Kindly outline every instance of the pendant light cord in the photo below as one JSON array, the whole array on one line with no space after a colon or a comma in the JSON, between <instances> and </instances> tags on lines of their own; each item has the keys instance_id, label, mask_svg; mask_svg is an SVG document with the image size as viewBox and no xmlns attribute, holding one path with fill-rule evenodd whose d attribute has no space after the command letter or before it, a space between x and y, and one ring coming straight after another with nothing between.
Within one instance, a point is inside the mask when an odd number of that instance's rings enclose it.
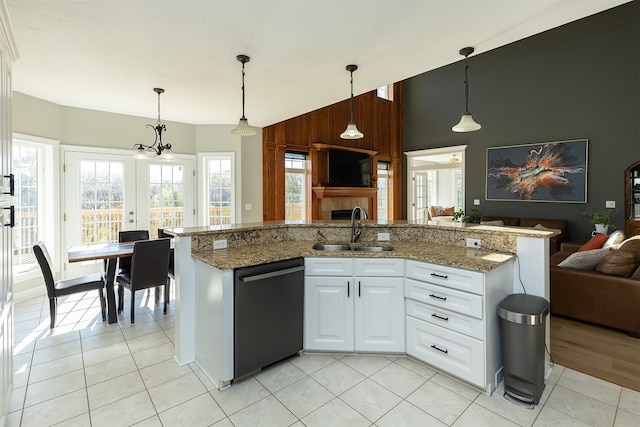
<instances>
[{"instance_id":1,"label":"pendant light cord","mask_svg":"<svg viewBox=\"0 0 640 427\"><path fill-rule=\"evenodd\" d=\"M242 62L242 120L246 120L245 115L245 62Z\"/></svg>"},{"instance_id":2,"label":"pendant light cord","mask_svg":"<svg viewBox=\"0 0 640 427\"><path fill-rule=\"evenodd\" d=\"M158 125L161 125L160 110L160 96L161 92L158 92L158 117L157 121Z\"/></svg>"},{"instance_id":3,"label":"pendant light cord","mask_svg":"<svg viewBox=\"0 0 640 427\"><path fill-rule=\"evenodd\" d=\"M350 123L353 123L353 71L350 71L350 84L351 88L350 107Z\"/></svg>"},{"instance_id":4,"label":"pendant light cord","mask_svg":"<svg viewBox=\"0 0 640 427\"><path fill-rule=\"evenodd\" d=\"M468 100L469 96L468 83L468 67L469 69L468 61L468 57L469 56L465 57L465 113L469 115Z\"/></svg>"}]
</instances>

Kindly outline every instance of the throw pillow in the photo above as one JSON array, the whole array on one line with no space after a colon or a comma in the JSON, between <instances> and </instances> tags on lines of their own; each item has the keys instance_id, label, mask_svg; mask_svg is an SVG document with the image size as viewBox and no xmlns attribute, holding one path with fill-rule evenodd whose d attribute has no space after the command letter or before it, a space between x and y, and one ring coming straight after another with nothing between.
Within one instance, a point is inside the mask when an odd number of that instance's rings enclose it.
<instances>
[{"instance_id":1,"label":"throw pillow","mask_svg":"<svg viewBox=\"0 0 640 427\"><path fill-rule=\"evenodd\" d=\"M544 226L543 225L538 223L539 224L537 224L533 227L534 229L543 230L543 231L546 230L553 230L549 228Z\"/></svg>"},{"instance_id":2,"label":"throw pillow","mask_svg":"<svg viewBox=\"0 0 640 427\"><path fill-rule=\"evenodd\" d=\"M584 251L602 248L605 242L608 240L609 236L605 234L600 233L596 233L587 243L580 247L578 251Z\"/></svg>"},{"instance_id":3,"label":"throw pillow","mask_svg":"<svg viewBox=\"0 0 640 427\"><path fill-rule=\"evenodd\" d=\"M453 216L454 214L454 207L452 206L450 207L444 207L442 211L442 216Z\"/></svg>"},{"instance_id":4,"label":"throw pillow","mask_svg":"<svg viewBox=\"0 0 640 427\"><path fill-rule=\"evenodd\" d=\"M625 237L623 232L621 230L617 230L615 231L609 235L609 237L602 247L604 248L611 247L620 243L624 240Z\"/></svg>"},{"instance_id":5,"label":"throw pillow","mask_svg":"<svg viewBox=\"0 0 640 427\"><path fill-rule=\"evenodd\" d=\"M504 226L504 222L501 220L494 220L492 221L481 221L480 225L502 226Z\"/></svg>"},{"instance_id":6,"label":"throw pillow","mask_svg":"<svg viewBox=\"0 0 640 427\"><path fill-rule=\"evenodd\" d=\"M612 250L608 248L602 248L587 251L577 252L574 253L558 264L559 267L567 267L584 270L595 270L600 261Z\"/></svg>"},{"instance_id":7,"label":"throw pillow","mask_svg":"<svg viewBox=\"0 0 640 427\"><path fill-rule=\"evenodd\" d=\"M436 208L432 206L428 208L429 215L428 219L432 219L433 217L437 216L436 209Z\"/></svg>"},{"instance_id":8,"label":"throw pillow","mask_svg":"<svg viewBox=\"0 0 640 427\"><path fill-rule=\"evenodd\" d=\"M618 250L635 251L640 251L640 235L635 235L625 240L618 245L617 245L616 249Z\"/></svg>"},{"instance_id":9,"label":"throw pillow","mask_svg":"<svg viewBox=\"0 0 640 427\"><path fill-rule=\"evenodd\" d=\"M631 275L637 268L639 263L637 255L633 252L623 251L616 250L618 251L612 251L604 257L596 267L596 271L606 274L627 277Z\"/></svg>"}]
</instances>

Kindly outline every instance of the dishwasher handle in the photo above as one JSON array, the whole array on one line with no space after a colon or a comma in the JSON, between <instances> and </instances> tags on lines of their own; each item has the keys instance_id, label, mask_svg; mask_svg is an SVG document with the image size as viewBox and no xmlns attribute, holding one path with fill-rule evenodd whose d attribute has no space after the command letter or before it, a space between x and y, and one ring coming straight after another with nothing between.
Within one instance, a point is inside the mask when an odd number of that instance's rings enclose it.
<instances>
[{"instance_id":1,"label":"dishwasher handle","mask_svg":"<svg viewBox=\"0 0 640 427\"><path fill-rule=\"evenodd\" d=\"M246 283L249 282L261 280L280 276L295 273L304 270L304 266L299 266L290 268L254 275L243 276L239 278L239 280Z\"/></svg>"}]
</instances>

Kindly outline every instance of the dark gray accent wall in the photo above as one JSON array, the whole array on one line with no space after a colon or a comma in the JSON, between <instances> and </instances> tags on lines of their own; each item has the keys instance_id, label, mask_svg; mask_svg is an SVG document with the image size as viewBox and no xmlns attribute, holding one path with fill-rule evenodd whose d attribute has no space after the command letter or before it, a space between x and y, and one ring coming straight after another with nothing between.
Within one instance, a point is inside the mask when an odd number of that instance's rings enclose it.
<instances>
[{"instance_id":1,"label":"dark gray accent wall","mask_svg":"<svg viewBox=\"0 0 640 427\"><path fill-rule=\"evenodd\" d=\"M615 221L617 228L624 229L624 170L640 157L640 0L626 4L485 53L469 56L469 110L483 129L469 133L457 133L450 131L464 111L464 60L408 79L404 83L404 107L403 150L407 151L467 144L465 205L468 210L473 206L473 199L481 199L480 214L535 218L560 218L568 221L572 240L580 242L586 239L594 226L580 219L581 211L594 208L605 208L605 200L615 200L618 211ZM588 202L584 204L551 202L485 201L486 149L491 147L577 139L589 139L588 166Z\"/></svg>"}]
</instances>

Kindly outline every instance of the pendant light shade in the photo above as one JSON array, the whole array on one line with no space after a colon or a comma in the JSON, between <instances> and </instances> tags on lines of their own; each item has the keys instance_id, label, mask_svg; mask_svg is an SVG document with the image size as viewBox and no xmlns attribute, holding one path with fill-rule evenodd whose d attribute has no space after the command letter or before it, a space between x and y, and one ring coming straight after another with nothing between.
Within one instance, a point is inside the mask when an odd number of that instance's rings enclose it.
<instances>
[{"instance_id":1,"label":"pendant light shade","mask_svg":"<svg viewBox=\"0 0 640 427\"><path fill-rule=\"evenodd\" d=\"M340 138L345 139L360 139L364 137L363 133L358 130L353 118L353 72L358 69L357 65L347 65L346 70L350 72L351 97L350 98L350 120L346 129L340 136Z\"/></svg>"},{"instance_id":2,"label":"pendant light shade","mask_svg":"<svg viewBox=\"0 0 640 427\"><path fill-rule=\"evenodd\" d=\"M167 130L165 124L161 122L160 113L160 96L165 90L161 88L155 88L152 90L158 94L158 117L156 125L147 124L147 127L153 129L155 133L155 139L152 145L147 145L139 143L134 145L135 152L133 157L137 159L145 159L149 157L156 157L163 160L170 161L176 158L172 152L170 143L163 143L162 138L162 133Z\"/></svg>"},{"instance_id":3,"label":"pendant light shade","mask_svg":"<svg viewBox=\"0 0 640 427\"><path fill-rule=\"evenodd\" d=\"M468 85L468 67L469 69L468 60L468 56L474 52L474 47L465 47L458 52L465 57L465 79L464 83L465 87L465 112L462 116L460 122L451 128L455 132L469 132L476 131L481 129L481 125L474 121L472 116L468 108L468 92L469 94Z\"/></svg>"},{"instance_id":4,"label":"pendant light shade","mask_svg":"<svg viewBox=\"0 0 640 427\"><path fill-rule=\"evenodd\" d=\"M250 62L250 57L246 55L238 55L236 59L242 63L242 116L239 121L238 125L230 132L235 135L246 136L251 136L256 135L256 130L249 126L248 121L245 116L245 87L244 83L245 71L245 63Z\"/></svg>"}]
</instances>

